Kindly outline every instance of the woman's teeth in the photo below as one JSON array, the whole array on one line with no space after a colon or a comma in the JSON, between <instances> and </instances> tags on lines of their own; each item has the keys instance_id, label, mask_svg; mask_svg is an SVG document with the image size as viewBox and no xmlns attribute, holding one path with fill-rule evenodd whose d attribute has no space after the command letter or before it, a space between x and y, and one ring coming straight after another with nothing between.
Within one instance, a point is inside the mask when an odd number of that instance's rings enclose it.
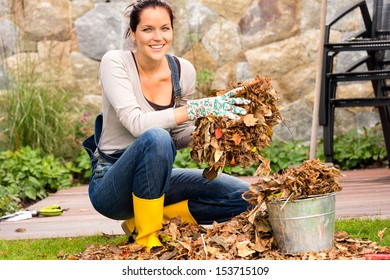
<instances>
[{"instance_id":1,"label":"woman's teeth","mask_svg":"<svg viewBox=\"0 0 390 280\"><path fill-rule=\"evenodd\" d=\"M149 46L153 49L159 49L163 48L164 45L157 45L153 46Z\"/></svg>"}]
</instances>

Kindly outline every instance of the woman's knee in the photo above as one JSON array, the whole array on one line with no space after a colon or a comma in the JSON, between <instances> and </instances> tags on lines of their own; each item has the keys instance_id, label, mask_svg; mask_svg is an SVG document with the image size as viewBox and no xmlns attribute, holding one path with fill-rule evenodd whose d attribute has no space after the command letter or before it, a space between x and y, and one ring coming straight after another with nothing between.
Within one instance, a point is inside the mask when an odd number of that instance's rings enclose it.
<instances>
[{"instance_id":1,"label":"woman's knee","mask_svg":"<svg viewBox=\"0 0 390 280\"><path fill-rule=\"evenodd\" d=\"M171 136L167 130L159 128L152 128L147 130L138 138L146 145L149 147L158 147L165 146L169 148L171 148L172 145L173 147L173 142Z\"/></svg>"},{"instance_id":2,"label":"woman's knee","mask_svg":"<svg viewBox=\"0 0 390 280\"><path fill-rule=\"evenodd\" d=\"M152 128L147 130L141 135L139 140L144 143L146 149L152 152L156 158L157 161L160 156L164 158L171 154L174 159L176 153L176 149L173 141L169 132L164 129L158 128Z\"/></svg>"}]
</instances>

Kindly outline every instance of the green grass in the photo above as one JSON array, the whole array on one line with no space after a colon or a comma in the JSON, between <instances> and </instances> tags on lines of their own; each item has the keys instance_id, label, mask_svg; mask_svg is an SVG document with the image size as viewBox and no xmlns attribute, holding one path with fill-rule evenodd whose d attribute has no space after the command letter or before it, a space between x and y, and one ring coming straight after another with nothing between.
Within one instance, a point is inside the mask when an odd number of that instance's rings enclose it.
<instances>
[{"instance_id":1,"label":"green grass","mask_svg":"<svg viewBox=\"0 0 390 280\"><path fill-rule=\"evenodd\" d=\"M68 255L77 254L84 251L89 245L99 245L118 244L127 240L125 236L108 237L100 235L100 236L69 238L37 239L12 241L0 240L0 260L51 260L62 259ZM355 219L339 219L335 221L335 225L336 231L346 231L350 237L361 239L368 239L377 243L382 246L390 246L390 220L374 219ZM377 233L386 228L389 229L385 232L381 243Z\"/></svg>"},{"instance_id":2,"label":"green grass","mask_svg":"<svg viewBox=\"0 0 390 280\"><path fill-rule=\"evenodd\" d=\"M85 249L91 245L98 245L117 244L126 241L126 236L109 237L101 235L97 235L95 236L68 238L33 239L29 240L0 240L0 260L51 260L62 259L68 255L77 254L86 250Z\"/></svg>"},{"instance_id":3,"label":"green grass","mask_svg":"<svg viewBox=\"0 0 390 280\"><path fill-rule=\"evenodd\" d=\"M366 218L358 219L360 218L354 218L352 219L338 219L335 223L335 227L337 231L343 231L347 232L350 237L355 238L369 239L370 240L378 243L378 245L385 246L390 246L390 220L376 218L372 219ZM383 236L381 243L377 232L385 230Z\"/></svg>"}]
</instances>

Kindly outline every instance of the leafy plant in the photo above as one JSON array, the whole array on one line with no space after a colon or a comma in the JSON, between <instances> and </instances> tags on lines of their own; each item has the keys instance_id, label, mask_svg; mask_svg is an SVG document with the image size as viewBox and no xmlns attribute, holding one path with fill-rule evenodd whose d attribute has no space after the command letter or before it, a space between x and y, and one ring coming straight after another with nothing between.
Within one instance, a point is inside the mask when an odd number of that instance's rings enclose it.
<instances>
[{"instance_id":1,"label":"leafy plant","mask_svg":"<svg viewBox=\"0 0 390 280\"><path fill-rule=\"evenodd\" d=\"M367 167L379 162L385 162L387 153L384 146L384 142L383 138L375 134L375 131L364 128L363 133L359 134L356 129L349 131L342 135L335 137L334 142L334 163L340 166L340 168L346 170Z\"/></svg>"},{"instance_id":2,"label":"leafy plant","mask_svg":"<svg viewBox=\"0 0 390 280\"><path fill-rule=\"evenodd\" d=\"M87 152L83 150L81 150L74 161L75 162L68 162L66 165L68 169L72 172L73 176L73 183L77 182L84 183L88 183L89 180L92 172L91 169L90 160L89 156Z\"/></svg>"},{"instance_id":3,"label":"leafy plant","mask_svg":"<svg viewBox=\"0 0 390 280\"><path fill-rule=\"evenodd\" d=\"M266 147L263 153L264 157L270 161L271 171L272 173L287 169L290 165L300 165L301 163L309 158L309 146L304 145L302 141L285 142L274 138L271 142L270 147Z\"/></svg>"},{"instance_id":4,"label":"leafy plant","mask_svg":"<svg viewBox=\"0 0 390 280\"><path fill-rule=\"evenodd\" d=\"M0 104L0 108L3 116L1 123L3 144L7 149L16 150L28 145L35 149L39 149L45 154L51 154L65 158L73 156L74 148L74 133L72 133L73 128L68 99L68 94L60 88L53 86L47 86L34 82L23 81L15 84L14 88L7 90L2 96Z\"/></svg>"},{"instance_id":5,"label":"leafy plant","mask_svg":"<svg viewBox=\"0 0 390 280\"><path fill-rule=\"evenodd\" d=\"M201 94L203 97L208 95L212 88L212 83L214 79L215 73L215 72L206 68L199 71L197 71L197 79L196 88L197 92Z\"/></svg>"},{"instance_id":6,"label":"leafy plant","mask_svg":"<svg viewBox=\"0 0 390 280\"><path fill-rule=\"evenodd\" d=\"M203 168L207 166L205 165L199 165L191 158L190 154L190 150L189 148L185 148L185 149L178 150L177 152L173 166L175 168Z\"/></svg>"},{"instance_id":7,"label":"leafy plant","mask_svg":"<svg viewBox=\"0 0 390 280\"><path fill-rule=\"evenodd\" d=\"M0 216L1 216L6 213L11 213L19 209L20 207L20 200L18 196L14 194L8 192L7 188L1 184L0 185L0 198L1 196L0 203Z\"/></svg>"},{"instance_id":8,"label":"leafy plant","mask_svg":"<svg viewBox=\"0 0 390 280\"><path fill-rule=\"evenodd\" d=\"M60 160L51 155L43 157L38 149L34 150L27 146L14 152L9 150L0 153L0 193L9 203L4 202L0 204L0 215L10 212L22 207L22 204L46 197L48 193L57 191L57 190L70 187L72 182L72 175L68 168L62 164Z\"/></svg>"},{"instance_id":9,"label":"leafy plant","mask_svg":"<svg viewBox=\"0 0 390 280\"><path fill-rule=\"evenodd\" d=\"M190 148L187 148L177 151L177 153L173 167L176 168L196 168L203 169L207 167L208 166L204 163L197 164L192 158L190 155ZM256 166L253 166L248 168L244 168L236 166L236 167L225 166L224 171L224 173L236 175L246 176L253 175L256 170Z\"/></svg>"}]
</instances>

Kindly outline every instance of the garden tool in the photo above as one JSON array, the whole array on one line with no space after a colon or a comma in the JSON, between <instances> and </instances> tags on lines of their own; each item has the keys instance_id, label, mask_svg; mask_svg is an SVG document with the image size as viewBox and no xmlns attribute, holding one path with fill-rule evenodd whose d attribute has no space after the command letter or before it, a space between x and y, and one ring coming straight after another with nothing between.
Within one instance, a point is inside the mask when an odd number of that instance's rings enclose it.
<instances>
[{"instance_id":1,"label":"garden tool","mask_svg":"<svg viewBox=\"0 0 390 280\"><path fill-rule=\"evenodd\" d=\"M37 211L36 212L37 215L35 216L58 216L62 214L64 210L65 211L68 209L63 209L58 205L51 205L49 206L48 206L41 208Z\"/></svg>"},{"instance_id":2,"label":"garden tool","mask_svg":"<svg viewBox=\"0 0 390 280\"><path fill-rule=\"evenodd\" d=\"M62 214L64 210L58 205L51 205L42 208L38 210L28 210L20 211L0 217L0 222L3 221L17 221L29 219L33 217L42 216L58 216Z\"/></svg>"},{"instance_id":3,"label":"garden tool","mask_svg":"<svg viewBox=\"0 0 390 280\"><path fill-rule=\"evenodd\" d=\"M33 217L33 215L32 211L19 211L12 214L5 215L1 217L0 218L0 222L3 221L17 221L29 219Z\"/></svg>"},{"instance_id":4,"label":"garden tool","mask_svg":"<svg viewBox=\"0 0 390 280\"><path fill-rule=\"evenodd\" d=\"M146 246L148 251L154 247L163 247L163 246L158 237L158 233L162 228L163 216L164 194L160 198L154 199L145 199L137 197L133 193L133 198L134 218L136 230L138 234L135 241L138 245Z\"/></svg>"}]
</instances>

